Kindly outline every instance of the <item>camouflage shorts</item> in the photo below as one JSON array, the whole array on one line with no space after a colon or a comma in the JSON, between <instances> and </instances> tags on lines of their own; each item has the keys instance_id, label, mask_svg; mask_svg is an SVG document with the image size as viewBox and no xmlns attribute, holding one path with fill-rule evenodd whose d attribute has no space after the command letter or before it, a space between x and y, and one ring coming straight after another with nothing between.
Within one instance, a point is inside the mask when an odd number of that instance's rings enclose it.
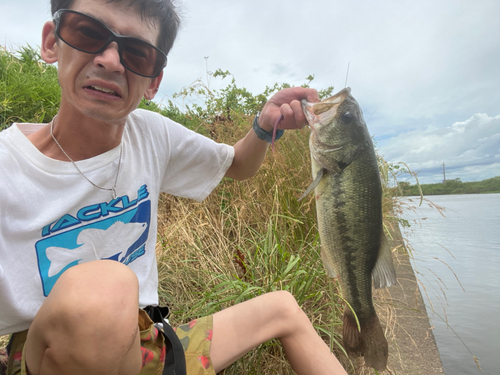
<instances>
[{"instance_id":1,"label":"camouflage shorts","mask_svg":"<svg viewBox=\"0 0 500 375\"><path fill-rule=\"evenodd\" d=\"M187 373L189 375L215 375L209 355L212 336L212 331L213 323L212 316L207 316L190 322L174 329L181 342L185 352ZM142 357L142 369L139 375L161 375L163 370L163 363L165 356L165 351L163 335L161 335L147 314L143 310L139 310L139 323ZM24 348L28 330L11 335L12 336L9 343L9 354L7 366L7 375L27 375L25 361L25 353Z\"/></svg>"}]
</instances>

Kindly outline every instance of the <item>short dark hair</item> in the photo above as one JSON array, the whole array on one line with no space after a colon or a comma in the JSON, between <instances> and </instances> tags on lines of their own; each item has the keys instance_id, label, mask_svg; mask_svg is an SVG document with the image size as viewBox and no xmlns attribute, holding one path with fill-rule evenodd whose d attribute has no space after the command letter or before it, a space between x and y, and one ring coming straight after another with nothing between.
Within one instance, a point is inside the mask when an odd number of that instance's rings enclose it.
<instances>
[{"instance_id":1,"label":"short dark hair","mask_svg":"<svg viewBox=\"0 0 500 375\"><path fill-rule=\"evenodd\" d=\"M107 0L108 3L126 1L128 6L136 7L139 11L143 19L147 19L160 26L160 32L157 47L167 54L172 47L178 32L180 24L180 18L178 14L173 0ZM53 16L59 9L70 9L75 0L51 0L51 12Z\"/></svg>"}]
</instances>

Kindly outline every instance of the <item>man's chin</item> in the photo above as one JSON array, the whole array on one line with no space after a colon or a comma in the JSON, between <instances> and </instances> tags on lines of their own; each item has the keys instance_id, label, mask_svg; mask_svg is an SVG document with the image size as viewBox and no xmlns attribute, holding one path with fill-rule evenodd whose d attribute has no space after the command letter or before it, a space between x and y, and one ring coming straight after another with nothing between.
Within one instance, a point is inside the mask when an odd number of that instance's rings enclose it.
<instances>
[{"instance_id":1,"label":"man's chin","mask_svg":"<svg viewBox=\"0 0 500 375\"><path fill-rule=\"evenodd\" d=\"M95 121L103 122L120 125L124 124L126 120L128 115L132 111L124 111L124 112L113 110L110 108L102 109L104 108L89 108L81 111L82 115L86 117Z\"/></svg>"}]
</instances>

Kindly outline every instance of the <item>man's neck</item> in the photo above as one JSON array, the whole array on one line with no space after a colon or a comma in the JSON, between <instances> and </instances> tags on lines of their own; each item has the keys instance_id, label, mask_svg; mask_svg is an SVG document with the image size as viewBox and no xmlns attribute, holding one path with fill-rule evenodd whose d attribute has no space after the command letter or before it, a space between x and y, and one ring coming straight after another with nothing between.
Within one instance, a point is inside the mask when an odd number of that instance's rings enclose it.
<instances>
[{"instance_id":1,"label":"man's neck","mask_svg":"<svg viewBox=\"0 0 500 375\"><path fill-rule=\"evenodd\" d=\"M125 124L125 120L118 122L109 122L104 120L83 115L82 113L65 111L61 108L58 114L51 123L34 133L28 136L28 139L46 156L56 160L69 161L65 153L74 161L87 159L104 153L116 147L120 144ZM57 143L53 140L57 139Z\"/></svg>"}]
</instances>

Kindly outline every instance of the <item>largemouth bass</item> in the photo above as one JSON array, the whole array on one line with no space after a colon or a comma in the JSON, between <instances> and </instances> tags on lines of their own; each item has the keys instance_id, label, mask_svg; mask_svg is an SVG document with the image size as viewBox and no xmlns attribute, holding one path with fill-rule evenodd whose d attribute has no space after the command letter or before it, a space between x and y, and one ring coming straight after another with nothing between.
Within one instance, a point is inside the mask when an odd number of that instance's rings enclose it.
<instances>
[{"instance_id":1,"label":"largemouth bass","mask_svg":"<svg viewBox=\"0 0 500 375\"><path fill-rule=\"evenodd\" d=\"M326 271L330 277L338 277L343 297L350 306L345 307L343 321L343 342L346 352L351 356L363 355L367 366L383 371L386 367L388 356L388 345L374 307L372 299L372 277L376 288L386 287L397 283L389 245L383 230L382 215L382 191L379 171L373 144L357 101L351 95L350 88L345 88L332 97L319 103L302 103L303 109L312 131L309 143L311 155L313 182L303 197L314 189L315 193L318 226L321 242L321 255Z\"/></svg>"}]
</instances>

